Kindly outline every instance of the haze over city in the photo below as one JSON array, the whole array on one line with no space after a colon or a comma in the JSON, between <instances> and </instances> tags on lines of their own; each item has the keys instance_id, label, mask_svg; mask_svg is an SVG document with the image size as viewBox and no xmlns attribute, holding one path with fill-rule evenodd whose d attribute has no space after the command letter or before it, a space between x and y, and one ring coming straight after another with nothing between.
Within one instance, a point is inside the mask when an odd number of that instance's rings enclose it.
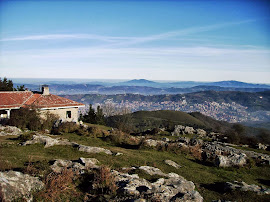
<instances>
[{"instance_id":1,"label":"haze over city","mask_svg":"<svg viewBox=\"0 0 270 202\"><path fill-rule=\"evenodd\" d=\"M5 0L0 2L0 77L17 78L70 78L93 79L138 79L142 78L152 80L210 81L231 80L258 83L269 83L270 73L269 13L270 4L266 1L122 1L11 1Z\"/></svg>"}]
</instances>

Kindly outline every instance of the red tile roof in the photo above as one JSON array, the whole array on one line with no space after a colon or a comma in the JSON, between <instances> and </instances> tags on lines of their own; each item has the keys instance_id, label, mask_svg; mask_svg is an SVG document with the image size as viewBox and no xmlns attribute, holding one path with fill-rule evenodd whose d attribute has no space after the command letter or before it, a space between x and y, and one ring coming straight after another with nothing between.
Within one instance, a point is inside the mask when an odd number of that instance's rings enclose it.
<instances>
[{"instance_id":1,"label":"red tile roof","mask_svg":"<svg viewBox=\"0 0 270 202\"><path fill-rule=\"evenodd\" d=\"M29 106L33 105L39 108L54 108L71 107L75 107L84 106L84 104L80 103L55 95L49 94L51 95L45 95L37 93L34 93L30 91L4 91L0 92L0 109L11 109Z\"/></svg>"},{"instance_id":2,"label":"red tile roof","mask_svg":"<svg viewBox=\"0 0 270 202\"><path fill-rule=\"evenodd\" d=\"M55 95L49 94L51 95L41 95L33 102L32 103L33 105L38 107L39 108L51 108L75 106L84 106L84 104L76 102L77 101L68 100L70 99L65 98Z\"/></svg>"},{"instance_id":3,"label":"red tile roof","mask_svg":"<svg viewBox=\"0 0 270 202\"><path fill-rule=\"evenodd\" d=\"M34 94L30 91L4 91L0 92L0 109L7 109L12 108L10 109L19 108Z\"/></svg>"}]
</instances>

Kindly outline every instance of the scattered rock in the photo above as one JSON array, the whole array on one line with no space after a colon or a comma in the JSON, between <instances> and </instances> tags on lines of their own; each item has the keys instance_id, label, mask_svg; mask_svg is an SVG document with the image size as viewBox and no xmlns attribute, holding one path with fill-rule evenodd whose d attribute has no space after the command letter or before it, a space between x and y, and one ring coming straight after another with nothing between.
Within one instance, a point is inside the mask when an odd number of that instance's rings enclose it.
<instances>
[{"instance_id":1,"label":"scattered rock","mask_svg":"<svg viewBox=\"0 0 270 202\"><path fill-rule=\"evenodd\" d=\"M79 145L78 148L79 151L90 153L105 153L109 155L112 155L113 154L110 150L99 147L95 147L82 145Z\"/></svg>"},{"instance_id":2,"label":"scattered rock","mask_svg":"<svg viewBox=\"0 0 270 202\"><path fill-rule=\"evenodd\" d=\"M256 146L258 149L265 150L267 149L268 145L265 145L261 143L258 143Z\"/></svg>"},{"instance_id":3,"label":"scattered rock","mask_svg":"<svg viewBox=\"0 0 270 202\"><path fill-rule=\"evenodd\" d=\"M200 146L204 144L203 140L201 139L196 138L192 138L189 143L189 145L194 146L200 145L198 146Z\"/></svg>"},{"instance_id":4,"label":"scattered rock","mask_svg":"<svg viewBox=\"0 0 270 202\"><path fill-rule=\"evenodd\" d=\"M24 146L32 144L42 144L46 145L43 147L45 148L57 145L72 145L72 143L67 140L63 139L63 140L52 138L46 135L44 135L36 134L35 136L34 134L32 140L29 140L21 144Z\"/></svg>"},{"instance_id":5,"label":"scattered rock","mask_svg":"<svg viewBox=\"0 0 270 202\"><path fill-rule=\"evenodd\" d=\"M152 175L166 176L168 176L164 173L158 168L153 167L149 166L140 166L139 169L145 171L147 174Z\"/></svg>"},{"instance_id":6,"label":"scattered rock","mask_svg":"<svg viewBox=\"0 0 270 202\"><path fill-rule=\"evenodd\" d=\"M171 160L165 160L165 163L168 165L175 167L177 169L181 168L181 166L175 162Z\"/></svg>"},{"instance_id":7,"label":"scattered rock","mask_svg":"<svg viewBox=\"0 0 270 202\"><path fill-rule=\"evenodd\" d=\"M166 142L159 140L148 139L144 141L143 145L146 146L151 147L155 147L160 144L161 145L165 145L166 143Z\"/></svg>"},{"instance_id":8,"label":"scattered rock","mask_svg":"<svg viewBox=\"0 0 270 202\"><path fill-rule=\"evenodd\" d=\"M182 135L182 131L185 130L185 126L180 125L176 125L174 131L172 132L172 136L180 136L181 133Z\"/></svg>"},{"instance_id":9,"label":"scattered rock","mask_svg":"<svg viewBox=\"0 0 270 202\"><path fill-rule=\"evenodd\" d=\"M14 126L4 126L0 125L0 136L14 135L18 135L22 134L22 130Z\"/></svg>"},{"instance_id":10,"label":"scattered rock","mask_svg":"<svg viewBox=\"0 0 270 202\"><path fill-rule=\"evenodd\" d=\"M161 141L168 142L171 140L169 138L165 137L161 139L163 140Z\"/></svg>"},{"instance_id":11,"label":"scattered rock","mask_svg":"<svg viewBox=\"0 0 270 202\"><path fill-rule=\"evenodd\" d=\"M207 135L206 131L202 129L196 129L196 134L197 134L202 137Z\"/></svg>"},{"instance_id":12,"label":"scattered rock","mask_svg":"<svg viewBox=\"0 0 270 202\"><path fill-rule=\"evenodd\" d=\"M254 185L256 184L249 185L246 183L242 181L243 182L234 181L233 183L229 182L226 182L224 188L225 191L232 190L249 191L256 192L258 194L270 194L270 189L266 188L262 186Z\"/></svg>"},{"instance_id":13,"label":"scattered rock","mask_svg":"<svg viewBox=\"0 0 270 202\"><path fill-rule=\"evenodd\" d=\"M100 167L96 165L100 163L99 162L97 159L93 158L85 158L81 157L80 159L79 157L79 163L83 164L86 168L97 168Z\"/></svg>"},{"instance_id":14,"label":"scattered rock","mask_svg":"<svg viewBox=\"0 0 270 202\"><path fill-rule=\"evenodd\" d=\"M215 160L215 162L216 166L220 167L224 167L239 166L244 166L246 163L246 155L244 154L239 154L241 155L236 154L232 154L234 155L226 156L218 155Z\"/></svg>"},{"instance_id":15,"label":"scattered rock","mask_svg":"<svg viewBox=\"0 0 270 202\"><path fill-rule=\"evenodd\" d=\"M190 138L186 137L179 137L177 141L185 144L188 145L190 141Z\"/></svg>"},{"instance_id":16,"label":"scattered rock","mask_svg":"<svg viewBox=\"0 0 270 202\"><path fill-rule=\"evenodd\" d=\"M244 163L246 158L248 157L256 160L256 163L260 164L269 165L270 165L270 157L269 155L246 150L238 149L228 146L228 144L216 142L205 142L202 147L203 153L203 158L205 161L210 160L208 161L217 160L216 164L219 164L219 160L222 161L228 161L225 159L234 159L239 162L240 164L239 165ZM222 157L218 158L219 155L225 156L224 158ZM238 161L237 159L239 156ZM246 155L246 157L243 156Z\"/></svg>"},{"instance_id":17,"label":"scattered rock","mask_svg":"<svg viewBox=\"0 0 270 202\"><path fill-rule=\"evenodd\" d=\"M77 173L82 174L86 171L85 170L96 168L100 168L99 167L97 164L100 162L97 159L93 158L84 158L82 157L75 161L58 159L54 161L53 165L51 165L51 169L55 172L57 173L61 173L63 170L64 169L72 169L73 172L79 172Z\"/></svg>"},{"instance_id":18,"label":"scattered rock","mask_svg":"<svg viewBox=\"0 0 270 202\"><path fill-rule=\"evenodd\" d=\"M13 171L9 171L7 172L0 172L0 192L2 193L3 201L12 201L19 197L21 197L26 200L28 201L32 201L32 194L30 194L34 191L38 191L44 187L43 181L42 183L37 177L33 177L27 174L24 174L20 172Z\"/></svg>"},{"instance_id":19,"label":"scattered rock","mask_svg":"<svg viewBox=\"0 0 270 202\"><path fill-rule=\"evenodd\" d=\"M52 170L57 173L61 173L64 169L72 169L73 172L79 172L80 174L84 173L84 171L85 167L81 164L77 162L73 162L69 160L67 160L57 159L51 167Z\"/></svg>"},{"instance_id":20,"label":"scattered rock","mask_svg":"<svg viewBox=\"0 0 270 202\"><path fill-rule=\"evenodd\" d=\"M110 150L98 147L87 146L78 144L78 143L73 142L69 142L68 140L56 138L52 138L46 135L42 135L38 134L37 135L33 135L33 136L32 140L29 140L21 144L24 146L31 144L37 144L37 143L46 145L43 147L45 148L50 147L56 145L66 145L70 146L77 147L79 151L81 151L89 153L99 153L103 152L110 155L114 154L110 151Z\"/></svg>"},{"instance_id":21,"label":"scattered rock","mask_svg":"<svg viewBox=\"0 0 270 202\"><path fill-rule=\"evenodd\" d=\"M202 197L198 192L194 190L195 186L193 182L187 180L177 174L173 173L166 174L161 173L169 179L160 178L155 182L151 183L146 180L141 178L136 174L131 175L126 173L121 173L117 171L113 171L118 186L121 193L125 193L125 195L131 196L131 199L141 201L147 200L148 201L194 201L199 202L204 201ZM142 166L138 169L147 167L147 170L153 170L155 171L150 173L154 174L162 172L157 168L155 168L146 166Z\"/></svg>"},{"instance_id":22,"label":"scattered rock","mask_svg":"<svg viewBox=\"0 0 270 202\"><path fill-rule=\"evenodd\" d=\"M194 134L195 132L195 131L193 127L186 126L184 131L186 135L187 134Z\"/></svg>"}]
</instances>

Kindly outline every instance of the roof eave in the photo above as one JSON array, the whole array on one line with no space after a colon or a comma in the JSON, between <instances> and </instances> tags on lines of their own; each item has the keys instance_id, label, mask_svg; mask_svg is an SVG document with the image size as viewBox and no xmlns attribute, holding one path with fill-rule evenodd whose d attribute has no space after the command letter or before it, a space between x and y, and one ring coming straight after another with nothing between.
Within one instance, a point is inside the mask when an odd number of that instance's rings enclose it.
<instances>
[{"instance_id":1,"label":"roof eave","mask_svg":"<svg viewBox=\"0 0 270 202\"><path fill-rule=\"evenodd\" d=\"M42 108L43 107L37 109L43 110L58 109L74 108L85 107L85 105L84 105L78 105L74 106L64 106L60 107L62 106L56 107L44 107Z\"/></svg>"}]
</instances>

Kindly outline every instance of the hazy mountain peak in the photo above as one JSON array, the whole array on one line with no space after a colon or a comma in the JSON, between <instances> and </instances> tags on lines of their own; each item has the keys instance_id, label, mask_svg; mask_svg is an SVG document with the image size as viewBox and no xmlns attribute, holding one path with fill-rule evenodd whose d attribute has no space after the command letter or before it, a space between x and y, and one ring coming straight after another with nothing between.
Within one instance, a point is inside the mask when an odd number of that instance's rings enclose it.
<instances>
[{"instance_id":1,"label":"hazy mountain peak","mask_svg":"<svg viewBox=\"0 0 270 202\"><path fill-rule=\"evenodd\" d=\"M134 79L126 82L127 83L140 83L138 84L145 83L156 83L156 82L144 79Z\"/></svg>"}]
</instances>

